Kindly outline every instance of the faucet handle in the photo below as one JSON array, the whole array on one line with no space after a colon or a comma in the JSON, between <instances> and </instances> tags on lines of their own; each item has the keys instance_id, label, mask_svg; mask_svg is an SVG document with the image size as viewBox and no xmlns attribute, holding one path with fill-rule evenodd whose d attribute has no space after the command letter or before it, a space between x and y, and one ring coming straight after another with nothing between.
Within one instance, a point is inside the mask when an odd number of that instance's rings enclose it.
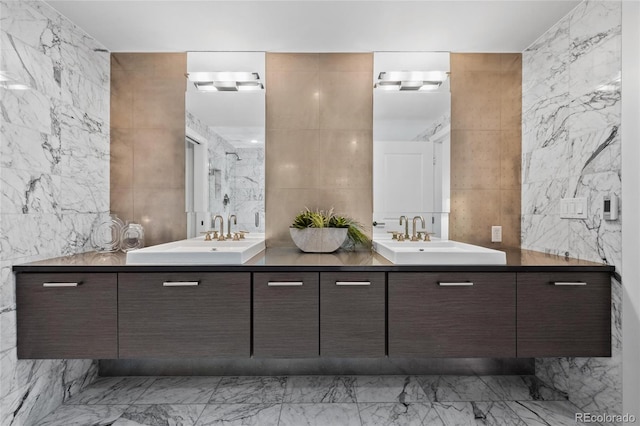
<instances>
[{"instance_id":1,"label":"faucet handle","mask_svg":"<svg viewBox=\"0 0 640 426\"><path fill-rule=\"evenodd\" d=\"M424 242L425 241L431 241L430 235L435 235L435 233L433 233L425 232Z\"/></svg>"},{"instance_id":2,"label":"faucet handle","mask_svg":"<svg viewBox=\"0 0 640 426\"><path fill-rule=\"evenodd\" d=\"M204 241L212 241L212 237L211 233L214 231L206 231L204 232L200 232L200 234L205 234Z\"/></svg>"}]
</instances>

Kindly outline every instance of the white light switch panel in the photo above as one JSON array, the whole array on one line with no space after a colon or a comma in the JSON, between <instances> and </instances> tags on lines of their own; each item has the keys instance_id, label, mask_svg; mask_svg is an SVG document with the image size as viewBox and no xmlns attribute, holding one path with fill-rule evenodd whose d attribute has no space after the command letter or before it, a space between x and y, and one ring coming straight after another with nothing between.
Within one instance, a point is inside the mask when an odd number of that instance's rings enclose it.
<instances>
[{"instance_id":1,"label":"white light switch panel","mask_svg":"<svg viewBox=\"0 0 640 426\"><path fill-rule=\"evenodd\" d=\"M502 226L492 226L491 229L491 242L502 242Z\"/></svg>"},{"instance_id":2,"label":"white light switch panel","mask_svg":"<svg viewBox=\"0 0 640 426\"><path fill-rule=\"evenodd\" d=\"M564 198L560 200L560 218L579 219L587 219L587 212L588 208L587 204L588 198Z\"/></svg>"}]
</instances>

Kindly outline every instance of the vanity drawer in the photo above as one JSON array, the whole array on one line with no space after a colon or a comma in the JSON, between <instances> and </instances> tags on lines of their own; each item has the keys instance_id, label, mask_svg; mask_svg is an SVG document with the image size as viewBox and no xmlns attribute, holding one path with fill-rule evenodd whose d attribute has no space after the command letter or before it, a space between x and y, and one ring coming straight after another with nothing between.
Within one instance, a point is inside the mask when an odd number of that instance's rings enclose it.
<instances>
[{"instance_id":1,"label":"vanity drawer","mask_svg":"<svg viewBox=\"0 0 640 426\"><path fill-rule=\"evenodd\" d=\"M119 358L243 356L250 356L250 273L122 273L118 275L119 339Z\"/></svg>"},{"instance_id":2,"label":"vanity drawer","mask_svg":"<svg viewBox=\"0 0 640 426\"><path fill-rule=\"evenodd\" d=\"M518 335L517 348L517 357L584 357L611 356L611 279L609 273L592 272L536 273L517 273L517 331Z\"/></svg>"},{"instance_id":3,"label":"vanity drawer","mask_svg":"<svg viewBox=\"0 0 640 426\"><path fill-rule=\"evenodd\" d=\"M516 357L516 289L514 273L388 273L389 357Z\"/></svg>"},{"instance_id":4,"label":"vanity drawer","mask_svg":"<svg viewBox=\"0 0 640 426\"><path fill-rule=\"evenodd\" d=\"M38 358L52 359L71 358L117 358L117 275L108 273L92 273L38 274L24 273L16 275L17 355L19 359Z\"/></svg>"},{"instance_id":5,"label":"vanity drawer","mask_svg":"<svg viewBox=\"0 0 640 426\"><path fill-rule=\"evenodd\" d=\"M282 357L286 358L307 357L317 357L319 353L319 272L303 273L285 273L254 273L253 278L253 355L257 357Z\"/></svg>"},{"instance_id":6,"label":"vanity drawer","mask_svg":"<svg viewBox=\"0 0 640 426\"><path fill-rule=\"evenodd\" d=\"M355 272L341 273L321 273L320 302L320 354L324 356L347 357L385 357L385 274L378 272Z\"/></svg>"}]
</instances>

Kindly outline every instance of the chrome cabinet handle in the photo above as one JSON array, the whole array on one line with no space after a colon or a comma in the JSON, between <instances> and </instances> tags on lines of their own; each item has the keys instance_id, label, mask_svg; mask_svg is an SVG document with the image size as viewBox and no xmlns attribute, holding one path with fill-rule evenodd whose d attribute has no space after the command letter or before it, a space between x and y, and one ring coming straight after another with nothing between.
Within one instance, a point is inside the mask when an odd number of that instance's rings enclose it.
<instances>
[{"instance_id":1,"label":"chrome cabinet handle","mask_svg":"<svg viewBox=\"0 0 640 426\"><path fill-rule=\"evenodd\" d=\"M163 282L163 286L166 287L172 287L193 286L197 286L199 285L199 281L165 281L167 282Z\"/></svg>"},{"instance_id":2,"label":"chrome cabinet handle","mask_svg":"<svg viewBox=\"0 0 640 426\"><path fill-rule=\"evenodd\" d=\"M585 282L554 282L552 283L556 286L585 286L588 284Z\"/></svg>"},{"instance_id":3,"label":"chrome cabinet handle","mask_svg":"<svg viewBox=\"0 0 640 426\"><path fill-rule=\"evenodd\" d=\"M369 286L371 283L368 281L336 281L335 285L340 286Z\"/></svg>"},{"instance_id":4,"label":"chrome cabinet handle","mask_svg":"<svg viewBox=\"0 0 640 426\"><path fill-rule=\"evenodd\" d=\"M304 283L300 281L298 282L293 281L287 282L273 282L269 281L267 285L273 287L277 287L296 286L302 286L303 284Z\"/></svg>"},{"instance_id":5,"label":"chrome cabinet handle","mask_svg":"<svg viewBox=\"0 0 640 426\"><path fill-rule=\"evenodd\" d=\"M79 286L82 282L45 282L44 284L43 282L43 287L75 287Z\"/></svg>"},{"instance_id":6,"label":"chrome cabinet handle","mask_svg":"<svg viewBox=\"0 0 640 426\"><path fill-rule=\"evenodd\" d=\"M472 286L475 284L472 282L438 282L438 285L441 286L446 287L465 286Z\"/></svg>"}]
</instances>

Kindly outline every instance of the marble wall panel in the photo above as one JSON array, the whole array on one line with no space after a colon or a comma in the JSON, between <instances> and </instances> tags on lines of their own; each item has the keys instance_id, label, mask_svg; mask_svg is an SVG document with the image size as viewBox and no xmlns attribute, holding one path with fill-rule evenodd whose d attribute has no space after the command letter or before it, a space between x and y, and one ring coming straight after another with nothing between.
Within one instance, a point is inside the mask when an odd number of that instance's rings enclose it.
<instances>
[{"instance_id":1,"label":"marble wall panel","mask_svg":"<svg viewBox=\"0 0 640 426\"><path fill-rule=\"evenodd\" d=\"M620 1L584 1L523 52L523 99L522 248L561 254L567 253L573 257L615 265L617 273L621 274L621 220L607 221L602 219L602 199L604 195L621 195L620 129L621 5ZM603 413L620 413L622 409L621 384L621 284L612 279L612 314L613 356L609 358L544 359L536 361L536 374L545 381L567 392L571 401L584 411ZM560 198L584 197L588 199L587 219L560 219Z\"/></svg>"},{"instance_id":2,"label":"marble wall panel","mask_svg":"<svg viewBox=\"0 0 640 426\"><path fill-rule=\"evenodd\" d=\"M93 380L98 372L94 360L16 360L15 281L11 268L14 264L91 250L90 235L97 221L109 212L109 53L97 42L45 3L38 1L0 1L0 69L10 75L14 82L29 86L26 90L1 89L0 111L0 270L0 424L13 426L37 424L40 419Z\"/></svg>"}]
</instances>

